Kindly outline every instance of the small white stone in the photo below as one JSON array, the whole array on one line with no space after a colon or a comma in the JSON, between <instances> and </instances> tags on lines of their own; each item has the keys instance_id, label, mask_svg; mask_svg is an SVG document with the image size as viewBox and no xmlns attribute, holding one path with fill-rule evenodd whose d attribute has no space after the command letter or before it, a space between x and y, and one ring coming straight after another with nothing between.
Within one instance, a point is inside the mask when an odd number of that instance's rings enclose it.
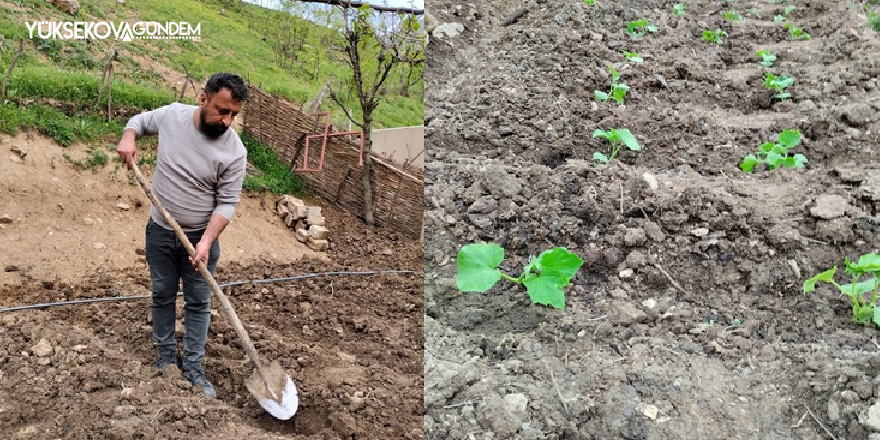
<instances>
[{"instance_id":1,"label":"small white stone","mask_svg":"<svg viewBox=\"0 0 880 440\"><path fill-rule=\"evenodd\" d=\"M656 177L650 173L646 172L642 175L643 180L647 183L651 190L657 190L659 187Z\"/></svg>"},{"instance_id":2,"label":"small white stone","mask_svg":"<svg viewBox=\"0 0 880 440\"><path fill-rule=\"evenodd\" d=\"M695 236L700 238L705 237L709 234L709 230L706 228L698 228L691 231L691 234Z\"/></svg>"},{"instance_id":3,"label":"small white stone","mask_svg":"<svg viewBox=\"0 0 880 440\"><path fill-rule=\"evenodd\" d=\"M634 273L635 272L631 269L625 269L619 272L619 277L622 278L627 279L632 277Z\"/></svg>"}]
</instances>

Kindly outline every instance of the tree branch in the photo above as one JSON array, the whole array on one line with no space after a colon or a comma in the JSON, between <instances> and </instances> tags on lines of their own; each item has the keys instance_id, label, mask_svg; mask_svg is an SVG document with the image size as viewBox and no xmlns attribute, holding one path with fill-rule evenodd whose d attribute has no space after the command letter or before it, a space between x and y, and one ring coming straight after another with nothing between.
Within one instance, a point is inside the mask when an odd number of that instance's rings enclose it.
<instances>
[{"instance_id":1,"label":"tree branch","mask_svg":"<svg viewBox=\"0 0 880 440\"><path fill-rule=\"evenodd\" d=\"M420 9L399 7L390 7L371 4L367 2L342 0L303 0L301 1L312 3L318 3L338 6L359 8L364 5L366 5L372 9L381 12L392 12L416 15L424 15L424 10Z\"/></svg>"},{"instance_id":2,"label":"tree branch","mask_svg":"<svg viewBox=\"0 0 880 440\"><path fill-rule=\"evenodd\" d=\"M349 120L354 124L360 128L364 130L364 125L356 120L344 104L342 104L332 87L332 85L328 82L327 84L330 98L342 109Z\"/></svg>"}]
</instances>

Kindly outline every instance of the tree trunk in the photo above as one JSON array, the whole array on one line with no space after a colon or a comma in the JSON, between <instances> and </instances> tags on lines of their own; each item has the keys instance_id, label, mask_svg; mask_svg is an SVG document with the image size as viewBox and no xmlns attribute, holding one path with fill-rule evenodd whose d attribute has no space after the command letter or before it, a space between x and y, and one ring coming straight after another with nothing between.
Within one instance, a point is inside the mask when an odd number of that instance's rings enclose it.
<instances>
[{"instance_id":1,"label":"tree trunk","mask_svg":"<svg viewBox=\"0 0 880 440\"><path fill-rule=\"evenodd\" d=\"M364 215L365 223L371 227L375 225L374 218L372 185L370 178L372 160L370 154L372 145L371 134L371 117L364 114L364 122L363 133L364 139L363 156L363 164L362 168L361 181L363 189L364 203Z\"/></svg>"}]
</instances>

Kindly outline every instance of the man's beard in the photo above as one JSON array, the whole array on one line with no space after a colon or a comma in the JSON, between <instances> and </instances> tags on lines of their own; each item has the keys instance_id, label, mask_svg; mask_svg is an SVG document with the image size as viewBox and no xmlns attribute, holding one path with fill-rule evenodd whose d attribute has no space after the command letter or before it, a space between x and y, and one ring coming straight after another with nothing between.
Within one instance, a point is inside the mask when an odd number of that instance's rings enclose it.
<instances>
[{"instance_id":1,"label":"man's beard","mask_svg":"<svg viewBox=\"0 0 880 440\"><path fill-rule=\"evenodd\" d=\"M210 124L206 122L205 115L203 111L199 114L200 130L208 137L212 139L218 138L226 132L228 128L223 122L221 122Z\"/></svg>"}]
</instances>

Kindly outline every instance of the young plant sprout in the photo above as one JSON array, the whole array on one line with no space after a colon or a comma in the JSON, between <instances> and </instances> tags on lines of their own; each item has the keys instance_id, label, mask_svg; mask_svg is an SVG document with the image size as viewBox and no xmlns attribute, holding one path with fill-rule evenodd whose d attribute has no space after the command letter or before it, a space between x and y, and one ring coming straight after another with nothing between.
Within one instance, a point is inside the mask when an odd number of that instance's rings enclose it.
<instances>
[{"instance_id":1,"label":"young plant sprout","mask_svg":"<svg viewBox=\"0 0 880 440\"><path fill-rule=\"evenodd\" d=\"M673 15L677 16L681 16L685 15L685 5L682 3L678 3L673 6Z\"/></svg>"},{"instance_id":2,"label":"young plant sprout","mask_svg":"<svg viewBox=\"0 0 880 440\"><path fill-rule=\"evenodd\" d=\"M643 63L643 58L639 57L637 53L636 52L632 52L622 51L623 54L628 62L637 63Z\"/></svg>"},{"instance_id":3,"label":"young plant sprout","mask_svg":"<svg viewBox=\"0 0 880 440\"><path fill-rule=\"evenodd\" d=\"M491 289L502 277L512 282L525 285L532 303L548 305L558 309L565 309L565 296L562 288L566 288L584 262L578 256L562 247L558 247L544 251L536 258L531 255L520 277L514 278L498 269L504 258L504 249L493 243L484 244L480 243L464 246L457 255L457 273L456 282L458 289L464 292L484 292Z\"/></svg>"},{"instance_id":4,"label":"young plant sprout","mask_svg":"<svg viewBox=\"0 0 880 440\"><path fill-rule=\"evenodd\" d=\"M656 26L650 25L649 20L642 19L640 20L632 21L627 24L627 29L626 33L635 38L640 38L644 36L646 31L654 34L657 30Z\"/></svg>"},{"instance_id":5,"label":"young plant sprout","mask_svg":"<svg viewBox=\"0 0 880 440\"><path fill-rule=\"evenodd\" d=\"M850 284L841 285L835 282L833 278L838 268L837 266L816 275L803 283L803 290L805 295L815 291L816 285L820 282L825 282L833 285L844 295L850 298L852 306L853 321L859 323L871 323L880 328L880 308L876 308L876 303L878 291L878 273L880 273L880 255L873 253L861 255L855 264L845 256L846 273L852 277ZM864 275L870 275L869 279L859 282L859 279ZM870 300L865 297L866 293L871 293Z\"/></svg>"},{"instance_id":6,"label":"young plant sprout","mask_svg":"<svg viewBox=\"0 0 880 440\"><path fill-rule=\"evenodd\" d=\"M593 159L598 163L602 163L607 164L616 157L621 148L624 146L633 151L640 151L641 148L636 139L629 129L622 128L620 129L612 129L606 130L596 129L591 137L596 138L603 138L608 140L611 144L612 148L610 157L600 152L594 152Z\"/></svg>"},{"instance_id":7,"label":"young plant sprout","mask_svg":"<svg viewBox=\"0 0 880 440\"><path fill-rule=\"evenodd\" d=\"M805 165L808 161L804 155L799 153L789 156L789 150L796 147L801 141L799 130L793 129L783 130L779 137L778 142L767 142L761 145L760 149L757 153L748 155L744 159L740 167L745 172L753 172L755 167L760 164L765 164L768 170L772 170L783 167L797 169L804 169Z\"/></svg>"},{"instance_id":8,"label":"young plant sprout","mask_svg":"<svg viewBox=\"0 0 880 440\"><path fill-rule=\"evenodd\" d=\"M730 10L726 12L725 12L723 16L724 16L725 20L730 21L738 22L742 22L743 20L742 16L736 11L734 10Z\"/></svg>"},{"instance_id":9,"label":"young plant sprout","mask_svg":"<svg viewBox=\"0 0 880 440\"><path fill-rule=\"evenodd\" d=\"M761 50L756 53L756 57L762 58L761 65L765 67L771 67L776 60L776 56L767 50Z\"/></svg>"},{"instance_id":10,"label":"young plant sprout","mask_svg":"<svg viewBox=\"0 0 880 440\"><path fill-rule=\"evenodd\" d=\"M720 29L713 30L715 31L704 30L702 36L705 41L719 45L723 45L722 36L729 35L724 31Z\"/></svg>"},{"instance_id":11,"label":"young plant sprout","mask_svg":"<svg viewBox=\"0 0 880 440\"><path fill-rule=\"evenodd\" d=\"M597 100L601 102L605 102L610 98L614 99L618 104L623 105L625 97L630 88L628 85L619 82L620 76L618 71L613 66L609 66L609 70L612 75L612 84L611 89L608 93L597 90L593 91Z\"/></svg>"},{"instance_id":12,"label":"young plant sprout","mask_svg":"<svg viewBox=\"0 0 880 440\"><path fill-rule=\"evenodd\" d=\"M799 28L790 23L783 25L783 27L789 30L789 33L792 40L800 40L798 39L806 40L810 40L811 38L809 34L801 28Z\"/></svg>"},{"instance_id":13,"label":"young plant sprout","mask_svg":"<svg viewBox=\"0 0 880 440\"><path fill-rule=\"evenodd\" d=\"M783 75L778 76L770 73L766 73L764 86L778 92L773 96L781 99L783 101L791 97L791 94L784 90L794 83L794 78Z\"/></svg>"}]
</instances>

